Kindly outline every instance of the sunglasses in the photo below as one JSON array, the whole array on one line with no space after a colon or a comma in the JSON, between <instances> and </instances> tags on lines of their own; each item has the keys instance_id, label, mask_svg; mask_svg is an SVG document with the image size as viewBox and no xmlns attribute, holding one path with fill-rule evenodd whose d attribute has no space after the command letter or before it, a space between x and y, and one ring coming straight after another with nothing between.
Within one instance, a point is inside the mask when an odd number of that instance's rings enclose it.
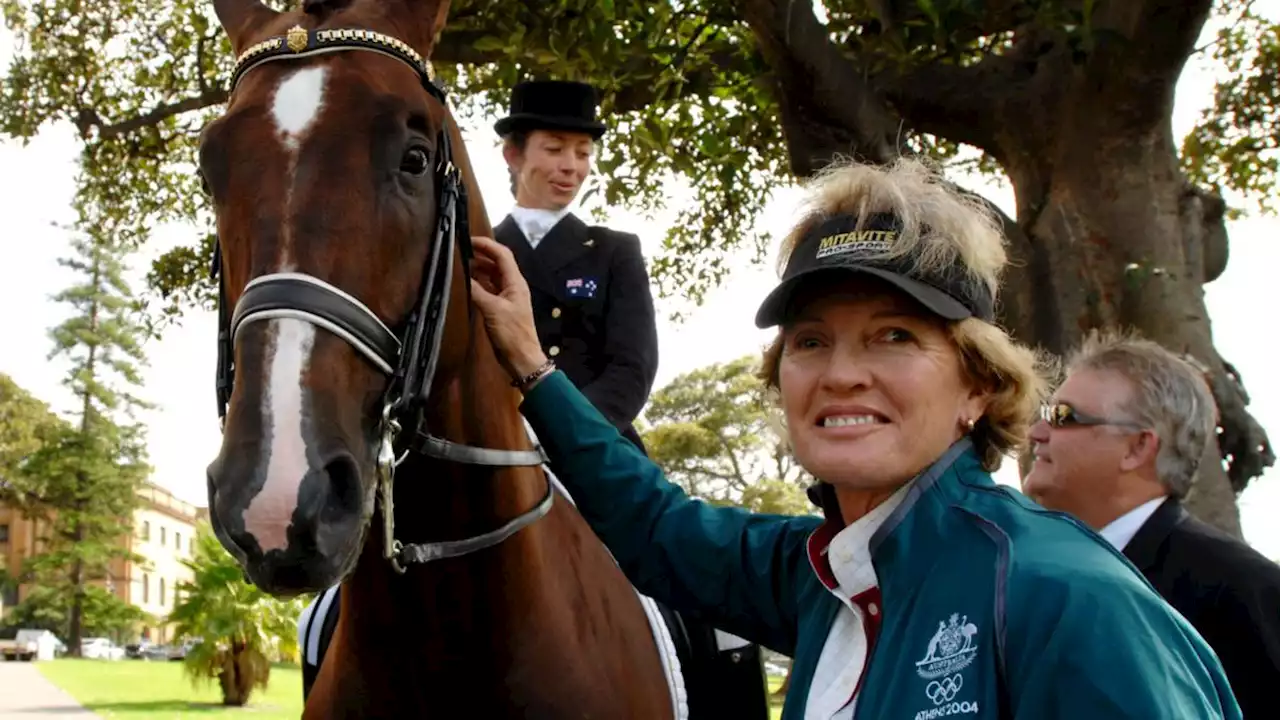
<instances>
[{"instance_id":1,"label":"sunglasses","mask_svg":"<svg viewBox=\"0 0 1280 720\"><path fill-rule=\"evenodd\" d=\"M1127 421L1115 421L1081 412L1068 404L1060 403L1048 404L1041 406L1040 417L1053 428L1060 429L1075 427L1098 426L1112 426L1129 427L1135 429L1141 429L1137 424Z\"/></svg>"}]
</instances>

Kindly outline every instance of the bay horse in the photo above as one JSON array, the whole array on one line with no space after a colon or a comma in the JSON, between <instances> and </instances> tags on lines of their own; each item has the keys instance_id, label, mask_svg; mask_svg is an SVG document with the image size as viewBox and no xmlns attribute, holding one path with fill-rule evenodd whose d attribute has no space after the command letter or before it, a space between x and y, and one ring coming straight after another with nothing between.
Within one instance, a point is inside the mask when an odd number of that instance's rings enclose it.
<instances>
[{"instance_id":1,"label":"bay horse","mask_svg":"<svg viewBox=\"0 0 1280 720\"><path fill-rule=\"evenodd\" d=\"M341 584L342 613L324 664L308 699L303 717L670 718L676 714L658 646L637 593L570 502L559 501L519 412L519 397L495 357L481 318L470 305L470 233L492 235L460 131L426 63L447 16L449 0L305 0L297 11L277 12L254 0L214 0L215 11L236 55L227 108L202 132L198 165L217 218L214 270L219 282L218 401L224 441L207 474L213 531L256 586L275 596L293 596Z\"/></svg>"}]
</instances>

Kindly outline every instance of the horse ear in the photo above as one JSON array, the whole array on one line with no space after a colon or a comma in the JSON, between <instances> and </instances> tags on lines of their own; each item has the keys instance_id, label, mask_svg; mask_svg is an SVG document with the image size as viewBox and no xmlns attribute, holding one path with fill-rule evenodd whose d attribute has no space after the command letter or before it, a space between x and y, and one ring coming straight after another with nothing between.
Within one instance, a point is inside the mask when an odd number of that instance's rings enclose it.
<instances>
[{"instance_id":1,"label":"horse ear","mask_svg":"<svg viewBox=\"0 0 1280 720\"><path fill-rule=\"evenodd\" d=\"M451 0L438 0L433 18L430 24L431 30L431 44L433 48L447 22L447 18L451 5Z\"/></svg>"},{"instance_id":2,"label":"horse ear","mask_svg":"<svg viewBox=\"0 0 1280 720\"><path fill-rule=\"evenodd\" d=\"M277 17L279 13L267 7L259 0L214 0L214 9L219 21L230 40L234 54L239 55L249 43L253 31Z\"/></svg>"},{"instance_id":3,"label":"horse ear","mask_svg":"<svg viewBox=\"0 0 1280 720\"><path fill-rule=\"evenodd\" d=\"M421 28L420 32L415 33L415 49L429 58L435 44L446 25L447 17L451 4L451 0L398 0L395 4L399 6L405 20L416 28Z\"/></svg>"}]
</instances>

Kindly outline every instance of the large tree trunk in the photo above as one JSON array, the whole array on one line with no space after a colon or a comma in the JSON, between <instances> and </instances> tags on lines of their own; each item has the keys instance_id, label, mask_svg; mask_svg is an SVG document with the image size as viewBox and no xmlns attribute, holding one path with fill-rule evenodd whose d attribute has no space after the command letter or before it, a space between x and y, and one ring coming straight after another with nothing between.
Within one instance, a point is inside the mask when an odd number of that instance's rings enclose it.
<instances>
[{"instance_id":1,"label":"large tree trunk","mask_svg":"<svg viewBox=\"0 0 1280 720\"><path fill-rule=\"evenodd\" d=\"M1023 288L1005 301L1027 303L1035 311L1018 313L1020 324L1011 328L1019 337L1059 354L1069 353L1088 329L1100 327L1130 328L1174 351L1191 355L1220 378L1226 371L1214 348L1202 285L1205 269L1201 253L1187 251L1200 245L1183 240L1201 232L1199 218L1187 218L1183 211L1184 184L1167 121L1144 136L1120 135L1080 115L1063 124L1053 147L1023 154L1031 167L1011 166L1010 174L1018 199L1017 220L1030 237L1025 275L1010 282ZM1194 491L1188 499L1188 508L1207 521L1239 537L1239 517L1216 439L1211 437Z\"/></svg>"},{"instance_id":2,"label":"large tree trunk","mask_svg":"<svg viewBox=\"0 0 1280 720\"><path fill-rule=\"evenodd\" d=\"M1189 187L1180 169L1171 122L1174 86L1185 56L1164 58L1171 65L1143 65L1151 58L1124 54L1113 48L1099 48L1085 65L1061 38L1027 37L1022 43L1038 46L1033 77L1011 89L1023 102L997 101L999 125L1005 129L991 146L1012 181L1017 199L1017 221L1029 241L1013 245L1018 272L1011 274L1006 291L1004 320L1017 337L1060 355L1069 353L1090 328L1128 328L1204 365L1218 403L1223 432L1210 438L1188 505L1192 513L1237 537L1242 535L1234 491L1273 460L1262 429L1244 409L1244 390L1215 349L1202 285L1219 276L1226 265L1227 243L1222 200ZM1187 3L1202 6L1176 27L1151 28L1165 43L1178 36L1194 38L1207 13L1208 1ZM1233 464L1229 480L1223 457Z\"/></svg>"},{"instance_id":3,"label":"large tree trunk","mask_svg":"<svg viewBox=\"0 0 1280 720\"><path fill-rule=\"evenodd\" d=\"M915 131L973 145L995 156L1009 176L1017 196L1016 218L1003 217L1012 259L1002 296L1001 322L1020 341L1059 354L1069 353L1093 327L1127 327L1178 352L1189 354L1207 368L1222 422L1219 436L1210 442L1188 505L1199 517L1239 537L1241 531L1234 495L1275 460L1264 431L1245 409L1248 399L1237 375L1215 350L1201 286L1222 274L1228 254L1222 199L1189 186L1180 170L1171 125L1174 86L1209 12L1210 0L1134 0L1097 6L1093 16L1094 46L1085 52L1062 32L1019 25L1014 48L969 66L933 62L903 71L870 72L831 39L808 3L747 0L744 15L771 70L794 174L806 177L839 155L886 163L905 150L901 140Z\"/></svg>"}]
</instances>

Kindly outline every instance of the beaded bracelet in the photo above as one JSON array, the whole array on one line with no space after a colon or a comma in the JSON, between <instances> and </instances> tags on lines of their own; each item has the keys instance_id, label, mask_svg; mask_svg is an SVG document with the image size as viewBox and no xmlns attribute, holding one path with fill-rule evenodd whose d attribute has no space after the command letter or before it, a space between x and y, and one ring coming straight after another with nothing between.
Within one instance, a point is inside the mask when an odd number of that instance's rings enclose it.
<instances>
[{"instance_id":1,"label":"beaded bracelet","mask_svg":"<svg viewBox=\"0 0 1280 720\"><path fill-rule=\"evenodd\" d=\"M551 373L555 368L555 362L549 359L532 372L524 376L513 381L512 386L521 390L522 392L527 390L531 385L544 376Z\"/></svg>"}]
</instances>

